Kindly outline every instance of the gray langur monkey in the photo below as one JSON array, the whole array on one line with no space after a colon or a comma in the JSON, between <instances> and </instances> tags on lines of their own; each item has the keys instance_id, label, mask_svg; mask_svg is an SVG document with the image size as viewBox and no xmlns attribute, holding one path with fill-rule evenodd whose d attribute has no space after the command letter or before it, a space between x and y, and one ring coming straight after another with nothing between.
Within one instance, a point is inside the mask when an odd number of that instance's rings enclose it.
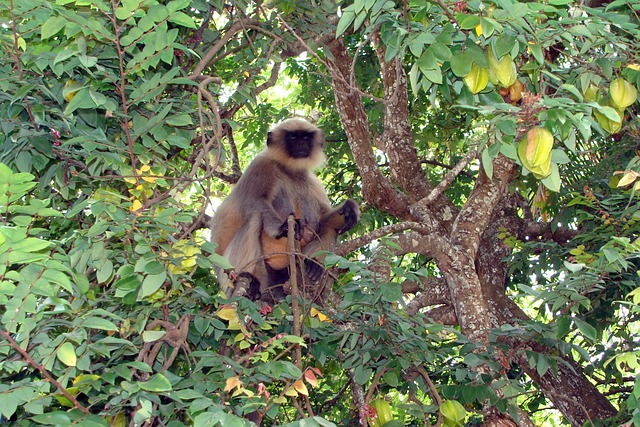
<instances>
[{"instance_id":1,"label":"gray langur monkey","mask_svg":"<svg viewBox=\"0 0 640 427\"><path fill-rule=\"evenodd\" d=\"M289 280L289 258L286 252L289 214L295 216L295 236L304 254L310 256L321 250L332 250L339 235L351 229L359 221L360 212L356 202L349 199L337 207L332 207L324 187L313 171L325 161L323 131L303 119L291 118L278 125L268 133L266 148L254 158L233 189L217 209L212 222L212 242L218 243L216 252L224 256L230 261L239 277L245 276L249 281L249 298L256 299L269 295L271 300L276 301L285 297L282 285ZM312 283L318 283L324 271L321 263L307 258L305 264L307 275Z\"/></svg>"}]
</instances>

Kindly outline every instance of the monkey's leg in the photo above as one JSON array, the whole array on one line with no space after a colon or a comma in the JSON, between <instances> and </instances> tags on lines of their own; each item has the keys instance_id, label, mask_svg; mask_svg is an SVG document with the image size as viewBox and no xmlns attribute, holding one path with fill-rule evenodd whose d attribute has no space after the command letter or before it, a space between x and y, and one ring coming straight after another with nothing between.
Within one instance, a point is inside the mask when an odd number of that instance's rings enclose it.
<instances>
[{"instance_id":1,"label":"monkey's leg","mask_svg":"<svg viewBox=\"0 0 640 427\"><path fill-rule=\"evenodd\" d=\"M259 298L261 291L264 286L268 286L269 276L266 270L263 257L262 245L260 240L262 224L261 218L256 214L244 226L240 228L227 247L223 255L227 258L234 267L238 275L238 281L241 288L237 291L241 292L244 288L248 297L255 300ZM226 292L228 297L235 293L233 287L230 292Z\"/></svg>"}]
</instances>

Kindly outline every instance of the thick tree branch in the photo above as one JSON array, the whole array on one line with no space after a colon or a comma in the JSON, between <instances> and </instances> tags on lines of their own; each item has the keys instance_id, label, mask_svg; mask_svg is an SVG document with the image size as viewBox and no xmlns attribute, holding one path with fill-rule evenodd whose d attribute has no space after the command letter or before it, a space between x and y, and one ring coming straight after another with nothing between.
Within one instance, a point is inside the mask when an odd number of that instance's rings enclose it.
<instances>
[{"instance_id":1,"label":"thick tree branch","mask_svg":"<svg viewBox=\"0 0 640 427\"><path fill-rule=\"evenodd\" d=\"M344 40L338 39L328 45L334 58L328 65L332 77L337 108L351 148L363 181L363 194L366 200L370 202L375 206L403 219L410 219L409 204L409 198L394 187L390 180L385 177L378 168L374 152L371 147L371 135L369 129L367 116L362 103L362 97L355 88L351 87L348 83L352 60L347 51Z\"/></svg>"}]
</instances>

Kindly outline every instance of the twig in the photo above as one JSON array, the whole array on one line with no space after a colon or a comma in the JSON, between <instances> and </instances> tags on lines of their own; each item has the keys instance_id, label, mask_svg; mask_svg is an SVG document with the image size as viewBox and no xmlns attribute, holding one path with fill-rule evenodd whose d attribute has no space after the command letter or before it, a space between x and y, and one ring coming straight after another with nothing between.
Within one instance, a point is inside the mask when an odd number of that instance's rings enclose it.
<instances>
[{"instance_id":1,"label":"twig","mask_svg":"<svg viewBox=\"0 0 640 427\"><path fill-rule=\"evenodd\" d=\"M434 401L437 405L439 407L443 402L434 384L431 380L429 376L424 367L420 365L416 368L418 372L423 378L429 389L429 393ZM441 412L438 410L438 419L436 425L437 427L443 424L444 420Z\"/></svg>"},{"instance_id":2,"label":"twig","mask_svg":"<svg viewBox=\"0 0 640 427\"><path fill-rule=\"evenodd\" d=\"M357 249L369 243L386 235L410 229L426 234L430 232L429 228L422 223L406 221L400 223L388 225L375 230L357 238L341 243L334 252L339 255L344 255Z\"/></svg>"},{"instance_id":3,"label":"twig","mask_svg":"<svg viewBox=\"0 0 640 427\"><path fill-rule=\"evenodd\" d=\"M478 151L478 147L476 147L470 151L449 171L445 177L426 197L419 201L416 205L427 206L431 204L453 181L469 163L469 162L477 157Z\"/></svg>"},{"instance_id":4,"label":"twig","mask_svg":"<svg viewBox=\"0 0 640 427\"><path fill-rule=\"evenodd\" d=\"M381 368L383 369L378 370L374 376L374 377L367 393L365 400L365 402L370 402L374 392L376 389L378 385L380 378L387 372L387 368Z\"/></svg>"},{"instance_id":5,"label":"twig","mask_svg":"<svg viewBox=\"0 0 640 427\"><path fill-rule=\"evenodd\" d=\"M68 392L62 384L55 380L47 370L41 365L31 358L31 356L14 341L9 333L1 329L0 330L0 335L4 337L9 342L10 346L16 350L24 359L27 363L42 373L46 380L55 386L60 392L64 396L75 405L73 406L89 416L90 412L89 409L82 405L76 398Z\"/></svg>"},{"instance_id":6,"label":"twig","mask_svg":"<svg viewBox=\"0 0 640 427\"><path fill-rule=\"evenodd\" d=\"M300 321L299 292L297 279L296 256L294 249L295 249L295 219L293 215L288 216L288 234L287 243L289 254L290 279L292 303L293 327L293 335L300 337L301 328ZM294 364L302 371L301 349L298 343L294 348Z\"/></svg>"}]
</instances>

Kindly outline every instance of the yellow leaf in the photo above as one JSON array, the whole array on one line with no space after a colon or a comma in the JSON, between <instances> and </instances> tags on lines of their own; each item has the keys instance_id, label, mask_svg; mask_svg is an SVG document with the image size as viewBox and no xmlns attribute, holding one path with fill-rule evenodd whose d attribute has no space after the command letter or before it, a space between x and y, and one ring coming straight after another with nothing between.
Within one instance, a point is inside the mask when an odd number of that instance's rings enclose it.
<instances>
[{"instance_id":1,"label":"yellow leaf","mask_svg":"<svg viewBox=\"0 0 640 427\"><path fill-rule=\"evenodd\" d=\"M142 204L139 200L135 199L133 202L132 206L130 207L130 211L133 212L135 212L141 209L142 209L143 205Z\"/></svg>"},{"instance_id":2,"label":"yellow leaf","mask_svg":"<svg viewBox=\"0 0 640 427\"><path fill-rule=\"evenodd\" d=\"M286 398L283 397L285 396L280 396L273 398L271 401L276 404L284 404L287 402Z\"/></svg>"},{"instance_id":3,"label":"yellow leaf","mask_svg":"<svg viewBox=\"0 0 640 427\"><path fill-rule=\"evenodd\" d=\"M69 342L65 342L57 349L56 354L59 360L64 364L68 366L72 367L76 366L77 361L77 357L75 353L75 349L73 345Z\"/></svg>"},{"instance_id":4,"label":"yellow leaf","mask_svg":"<svg viewBox=\"0 0 640 427\"><path fill-rule=\"evenodd\" d=\"M626 67L637 71L640 71L640 64L630 64Z\"/></svg>"},{"instance_id":5,"label":"yellow leaf","mask_svg":"<svg viewBox=\"0 0 640 427\"><path fill-rule=\"evenodd\" d=\"M291 397L296 397L298 396L298 392L293 388L288 388L284 393L284 395Z\"/></svg>"},{"instance_id":6,"label":"yellow leaf","mask_svg":"<svg viewBox=\"0 0 640 427\"><path fill-rule=\"evenodd\" d=\"M18 37L17 41L18 49L19 47L22 51L26 51L26 46L27 48L26 42L22 37Z\"/></svg>"},{"instance_id":7,"label":"yellow leaf","mask_svg":"<svg viewBox=\"0 0 640 427\"><path fill-rule=\"evenodd\" d=\"M62 92L63 96L63 98L66 102L70 102L75 96L77 93L82 87L75 82L74 80L70 79L65 82Z\"/></svg>"},{"instance_id":8,"label":"yellow leaf","mask_svg":"<svg viewBox=\"0 0 640 427\"><path fill-rule=\"evenodd\" d=\"M110 427L125 427L126 425L126 418L124 412L119 412L115 417L109 416L106 417Z\"/></svg>"},{"instance_id":9,"label":"yellow leaf","mask_svg":"<svg viewBox=\"0 0 640 427\"><path fill-rule=\"evenodd\" d=\"M226 383L224 390L226 392L228 392L236 388L242 388L242 383L239 377L237 376L232 376L234 377L227 378Z\"/></svg>"},{"instance_id":10,"label":"yellow leaf","mask_svg":"<svg viewBox=\"0 0 640 427\"><path fill-rule=\"evenodd\" d=\"M308 396L308 390L306 386L302 380L298 378L298 380L294 382L293 387L297 392L303 395Z\"/></svg>"},{"instance_id":11,"label":"yellow leaf","mask_svg":"<svg viewBox=\"0 0 640 427\"><path fill-rule=\"evenodd\" d=\"M143 165L138 171L139 173L143 173L149 171L151 169L149 165Z\"/></svg>"},{"instance_id":12,"label":"yellow leaf","mask_svg":"<svg viewBox=\"0 0 640 427\"><path fill-rule=\"evenodd\" d=\"M632 183L638 178L640 177L640 174L634 171L629 171L625 173L625 174L620 180L617 185L617 187L624 187Z\"/></svg>"},{"instance_id":13,"label":"yellow leaf","mask_svg":"<svg viewBox=\"0 0 640 427\"><path fill-rule=\"evenodd\" d=\"M310 311L310 315L313 317L317 317L321 322L332 322L332 320L327 316L321 312L316 309L312 307Z\"/></svg>"},{"instance_id":14,"label":"yellow leaf","mask_svg":"<svg viewBox=\"0 0 640 427\"><path fill-rule=\"evenodd\" d=\"M248 389L242 389L242 393L249 397L253 397L255 394L254 392Z\"/></svg>"},{"instance_id":15,"label":"yellow leaf","mask_svg":"<svg viewBox=\"0 0 640 427\"><path fill-rule=\"evenodd\" d=\"M101 378L100 377L99 375L91 374L82 374L78 376L73 380L73 385L77 385L80 383L89 383L97 380Z\"/></svg>"},{"instance_id":16,"label":"yellow leaf","mask_svg":"<svg viewBox=\"0 0 640 427\"><path fill-rule=\"evenodd\" d=\"M481 24L479 24L475 27L475 31L477 35L477 36L481 36L483 33Z\"/></svg>"},{"instance_id":17,"label":"yellow leaf","mask_svg":"<svg viewBox=\"0 0 640 427\"><path fill-rule=\"evenodd\" d=\"M221 307L216 314L217 314L217 316L224 320L230 321L233 319L238 319L238 315L235 309L235 308L232 307L228 305L222 305Z\"/></svg>"}]
</instances>

